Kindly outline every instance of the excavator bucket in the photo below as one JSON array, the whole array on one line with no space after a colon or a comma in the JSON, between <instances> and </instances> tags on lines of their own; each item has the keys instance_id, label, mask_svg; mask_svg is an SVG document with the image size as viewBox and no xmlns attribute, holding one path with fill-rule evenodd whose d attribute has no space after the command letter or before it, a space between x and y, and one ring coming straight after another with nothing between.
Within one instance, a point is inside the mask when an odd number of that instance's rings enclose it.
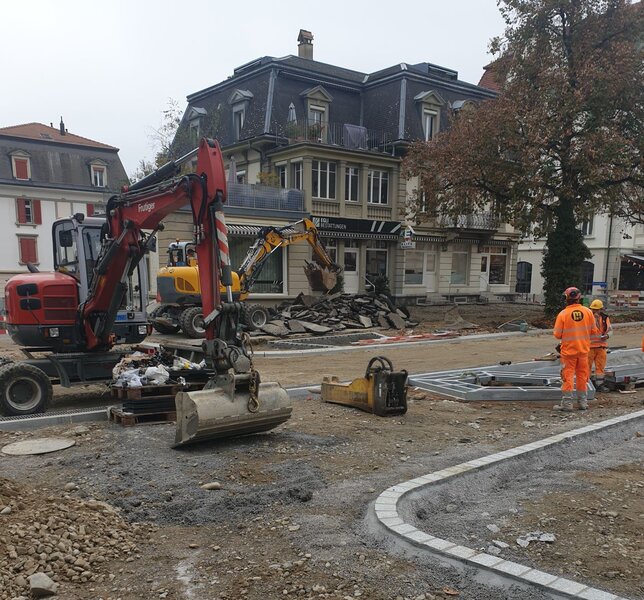
<instances>
[{"instance_id":1,"label":"excavator bucket","mask_svg":"<svg viewBox=\"0 0 644 600\"><path fill-rule=\"evenodd\" d=\"M337 273L325 267L320 266L315 263L307 263L304 269L312 291L326 292L332 290L335 286L337 282Z\"/></svg>"},{"instance_id":2,"label":"excavator bucket","mask_svg":"<svg viewBox=\"0 0 644 600\"><path fill-rule=\"evenodd\" d=\"M175 399L177 413L175 442L173 447L179 447L187 444L266 431L274 428L290 418L292 411L291 401L286 391L277 383L260 383L258 391L258 404L251 401L250 392L235 390L234 381L224 379L224 385L217 385L197 391L178 393Z\"/></svg>"}]
</instances>

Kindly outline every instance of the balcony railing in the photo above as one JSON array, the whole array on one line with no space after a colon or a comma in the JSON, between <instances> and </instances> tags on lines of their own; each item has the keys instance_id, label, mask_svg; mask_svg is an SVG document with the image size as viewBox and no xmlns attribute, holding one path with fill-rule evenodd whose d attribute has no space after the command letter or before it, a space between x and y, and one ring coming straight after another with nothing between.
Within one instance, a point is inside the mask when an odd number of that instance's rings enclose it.
<instances>
[{"instance_id":1,"label":"balcony railing","mask_svg":"<svg viewBox=\"0 0 644 600\"><path fill-rule=\"evenodd\" d=\"M499 221L495 214L490 212L484 212L477 214L465 214L454 217L444 215L438 218L438 222L441 227L459 229L480 230L493 231L498 229L499 225Z\"/></svg>"},{"instance_id":2,"label":"balcony railing","mask_svg":"<svg viewBox=\"0 0 644 600\"><path fill-rule=\"evenodd\" d=\"M227 204L232 207L237 207L253 209L304 212L304 195L301 190L293 189L285 189L262 185L250 184L229 183L227 186L228 193L227 200Z\"/></svg>"},{"instance_id":3,"label":"balcony railing","mask_svg":"<svg viewBox=\"0 0 644 600\"><path fill-rule=\"evenodd\" d=\"M292 142L306 141L356 150L361 150L390 153L395 136L385 130L374 130L353 124L332 122L322 123L304 119L296 122L274 123L276 133Z\"/></svg>"}]
</instances>

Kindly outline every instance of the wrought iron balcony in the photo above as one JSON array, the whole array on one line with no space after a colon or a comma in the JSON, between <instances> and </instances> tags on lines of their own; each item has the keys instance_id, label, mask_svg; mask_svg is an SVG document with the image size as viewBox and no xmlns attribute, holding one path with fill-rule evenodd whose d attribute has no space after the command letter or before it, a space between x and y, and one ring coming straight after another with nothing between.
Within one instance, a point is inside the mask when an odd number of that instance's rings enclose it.
<instances>
[{"instance_id":1,"label":"wrought iron balcony","mask_svg":"<svg viewBox=\"0 0 644 600\"><path fill-rule=\"evenodd\" d=\"M249 184L229 183L227 186L227 206L234 207L261 210L275 211L304 212L304 195L301 190L293 189L286 189L254 184Z\"/></svg>"},{"instance_id":2,"label":"wrought iron balcony","mask_svg":"<svg viewBox=\"0 0 644 600\"><path fill-rule=\"evenodd\" d=\"M356 150L362 150L391 153L392 146L395 136L385 130L374 130L353 124L332 122L322 123L305 119L283 123L274 123L274 129L278 135L288 138L289 142L310 142Z\"/></svg>"},{"instance_id":3,"label":"wrought iron balcony","mask_svg":"<svg viewBox=\"0 0 644 600\"><path fill-rule=\"evenodd\" d=\"M438 222L441 227L452 229L461 229L485 231L496 231L499 226L499 221L495 214L491 212L483 212L475 214L465 214L455 217L444 215L439 217Z\"/></svg>"}]
</instances>

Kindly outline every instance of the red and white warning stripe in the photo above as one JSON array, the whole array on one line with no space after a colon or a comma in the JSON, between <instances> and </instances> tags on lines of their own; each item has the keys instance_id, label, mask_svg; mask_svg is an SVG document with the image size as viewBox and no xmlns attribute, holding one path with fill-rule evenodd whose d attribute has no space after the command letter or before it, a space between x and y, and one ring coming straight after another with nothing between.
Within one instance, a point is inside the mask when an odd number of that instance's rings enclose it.
<instances>
[{"instance_id":1,"label":"red and white warning stripe","mask_svg":"<svg viewBox=\"0 0 644 600\"><path fill-rule=\"evenodd\" d=\"M223 211L215 211L215 224L217 231L217 238L219 250L220 262L222 267L231 265L226 225Z\"/></svg>"}]
</instances>

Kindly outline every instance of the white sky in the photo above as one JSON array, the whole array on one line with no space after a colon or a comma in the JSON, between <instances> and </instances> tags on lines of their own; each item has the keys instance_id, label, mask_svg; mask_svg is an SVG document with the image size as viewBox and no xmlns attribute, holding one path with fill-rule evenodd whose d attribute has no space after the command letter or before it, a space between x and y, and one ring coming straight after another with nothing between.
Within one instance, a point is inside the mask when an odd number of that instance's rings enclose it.
<instances>
[{"instance_id":1,"label":"white sky","mask_svg":"<svg viewBox=\"0 0 644 600\"><path fill-rule=\"evenodd\" d=\"M430 62L459 71L459 79L476 84L491 57L487 52L489 39L503 32L503 23L494 0L325 0L321 2L266 0L172 2L168 0L22 0L1 3L0 53L3 65L0 87L0 128L33 121L58 126L61 114L70 132L120 148L120 156L128 174L133 172L142 158L151 159L155 152L149 133L160 125L162 112L172 97L185 109L185 96L226 79L236 67L261 56L297 55L297 36L300 28L313 31L315 60L370 73L402 62Z\"/></svg>"}]
</instances>

